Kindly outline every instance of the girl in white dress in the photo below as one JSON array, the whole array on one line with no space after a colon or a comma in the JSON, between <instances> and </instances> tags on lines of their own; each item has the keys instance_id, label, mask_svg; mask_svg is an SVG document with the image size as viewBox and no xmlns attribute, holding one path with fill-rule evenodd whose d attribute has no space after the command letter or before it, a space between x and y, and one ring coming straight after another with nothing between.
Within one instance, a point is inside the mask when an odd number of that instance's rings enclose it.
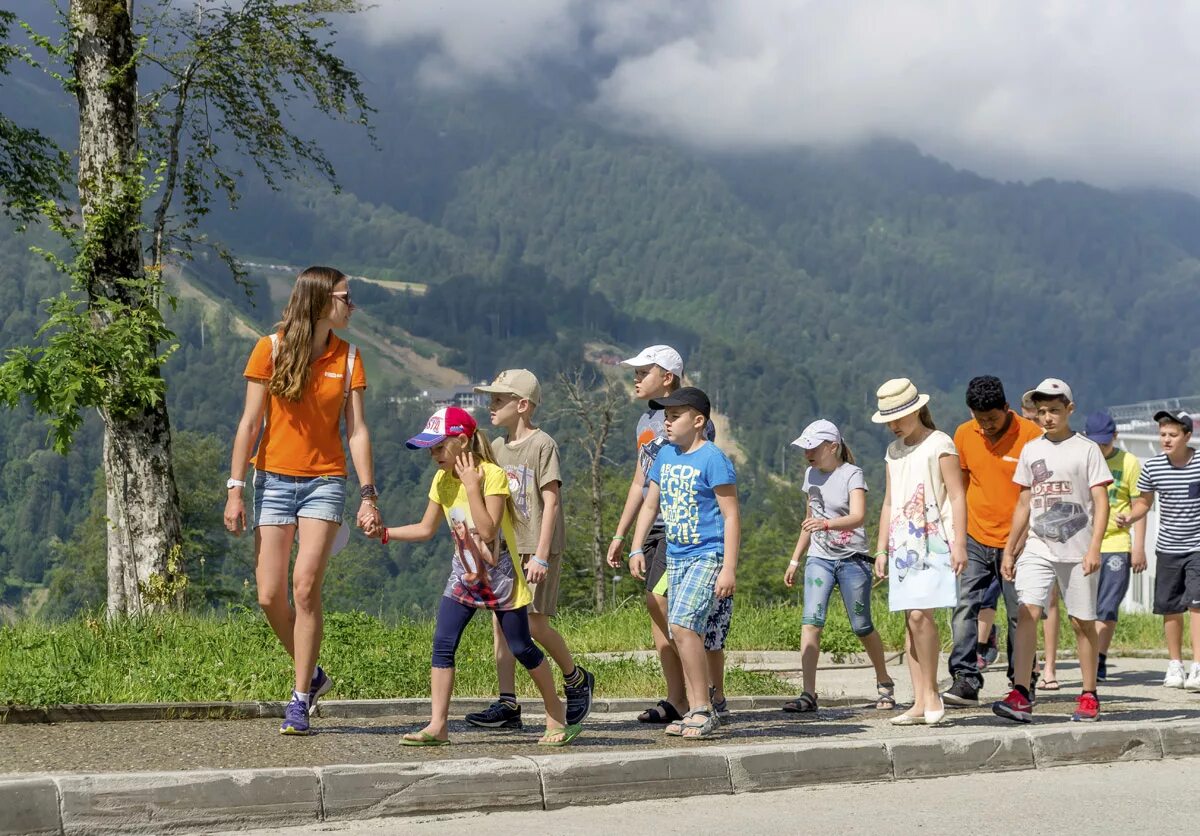
<instances>
[{"instance_id":1,"label":"girl in white dress","mask_svg":"<svg viewBox=\"0 0 1200 836\"><path fill-rule=\"evenodd\" d=\"M946 713L936 685L940 639L933 610L957 605L956 576L967 565L965 492L958 454L951 437L937 430L928 407L929 395L921 394L906 377L887 381L877 392L878 408L871 421L887 425L897 438L888 447L886 458L887 483L881 513L875 564L877 577L889 577L889 608L906 612L906 647L914 694L913 707L891 721L897 725L939 724Z\"/></svg>"}]
</instances>

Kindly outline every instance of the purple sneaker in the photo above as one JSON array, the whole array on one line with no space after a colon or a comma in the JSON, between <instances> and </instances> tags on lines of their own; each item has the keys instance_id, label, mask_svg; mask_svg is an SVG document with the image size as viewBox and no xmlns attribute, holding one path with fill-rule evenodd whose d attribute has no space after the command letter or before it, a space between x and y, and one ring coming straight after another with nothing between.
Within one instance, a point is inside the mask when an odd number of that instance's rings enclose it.
<instances>
[{"instance_id":1,"label":"purple sneaker","mask_svg":"<svg viewBox=\"0 0 1200 836\"><path fill-rule=\"evenodd\" d=\"M309 735L308 709L302 699L294 696L285 709L285 718L279 733L286 735Z\"/></svg>"},{"instance_id":2,"label":"purple sneaker","mask_svg":"<svg viewBox=\"0 0 1200 836\"><path fill-rule=\"evenodd\" d=\"M310 712L316 708L319 698L328 692L332 687L332 681L320 666L317 666L310 685L309 694L309 708Z\"/></svg>"}]
</instances>

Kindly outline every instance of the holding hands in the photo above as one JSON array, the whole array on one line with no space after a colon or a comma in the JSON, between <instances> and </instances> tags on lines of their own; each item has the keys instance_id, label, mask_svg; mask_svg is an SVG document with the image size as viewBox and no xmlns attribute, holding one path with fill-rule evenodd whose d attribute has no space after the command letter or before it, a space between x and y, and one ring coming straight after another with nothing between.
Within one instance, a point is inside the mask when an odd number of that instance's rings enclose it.
<instances>
[{"instance_id":1,"label":"holding hands","mask_svg":"<svg viewBox=\"0 0 1200 836\"><path fill-rule=\"evenodd\" d=\"M381 515L375 503L364 500L357 511L356 524L368 538L374 539L382 536L383 525Z\"/></svg>"}]
</instances>

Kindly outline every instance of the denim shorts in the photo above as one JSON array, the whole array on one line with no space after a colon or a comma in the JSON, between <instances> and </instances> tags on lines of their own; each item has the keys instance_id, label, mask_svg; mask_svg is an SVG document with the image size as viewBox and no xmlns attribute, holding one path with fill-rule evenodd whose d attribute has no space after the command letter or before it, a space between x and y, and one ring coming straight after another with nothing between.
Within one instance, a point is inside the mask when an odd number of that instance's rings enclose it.
<instances>
[{"instance_id":1,"label":"denim shorts","mask_svg":"<svg viewBox=\"0 0 1200 836\"><path fill-rule=\"evenodd\" d=\"M828 605L835 583L839 589L853 632L860 637L869 635L874 629L871 613L872 563L864 556L855 556L835 560L809 555L806 560L804 576L803 607L802 624L823 627L826 621Z\"/></svg>"},{"instance_id":2,"label":"denim shorts","mask_svg":"<svg viewBox=\"0 0 1200 836\"><path fill-rule=\"evenodd\" d=\"M255 526L295 525L300 517L323 520L340 524L343 519L346 494L346 476L288 476L265 471L256 471L254 483Z\"/></svg>"}]
</instances>

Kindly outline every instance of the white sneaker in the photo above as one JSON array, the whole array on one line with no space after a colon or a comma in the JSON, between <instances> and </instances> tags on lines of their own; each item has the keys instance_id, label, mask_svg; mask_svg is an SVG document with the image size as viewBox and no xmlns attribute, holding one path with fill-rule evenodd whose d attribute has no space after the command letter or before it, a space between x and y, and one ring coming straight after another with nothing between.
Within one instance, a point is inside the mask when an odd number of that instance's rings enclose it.
<instances>
[{"instance_id":1,"label":"white sneaker","mask_svg":"<svg viewBox=\"0 0 1200 836\"><path fill-rule=\"evenodd\" d=\"M1200 663L1194 662L1189 675L1183 687L1188 691L1193 692L1200 692Z\"/></svg>"},{"instance_id":2,"label":"white sneaker","mask_svg":"<svg viewBox=\"0 0 1200 836\"><path fill-rule=\"evenodd\" d=\"M1174 688L1183 688L1185 683L1185 670L1182 661L1176 660L1170 660L1168 667L1163 683L1163 687Z\"/></svg>"}]
</instances>

